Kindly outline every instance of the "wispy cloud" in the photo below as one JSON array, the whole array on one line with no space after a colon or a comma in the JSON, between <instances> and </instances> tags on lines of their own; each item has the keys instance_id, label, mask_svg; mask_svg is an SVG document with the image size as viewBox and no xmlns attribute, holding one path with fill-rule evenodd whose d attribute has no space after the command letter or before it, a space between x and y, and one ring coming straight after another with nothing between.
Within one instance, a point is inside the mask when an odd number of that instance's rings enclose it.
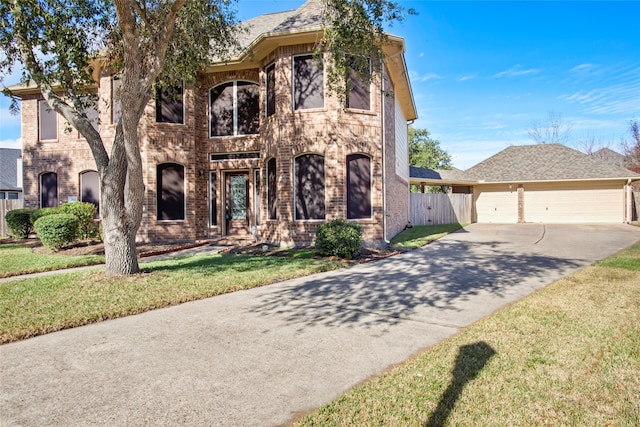
<instances>
[{"instance_id":1,"label":"wispy cloud","mask_svg":"<svg viewBox=\"0 0 640 427\"><path fill-rule=\"evenodd\" d=\"M433 80L439 80L445 78L435 73L430 73L420 74L414 71L409 71L411 81L418 82L425 82Z\"/></svg>"},{"instance_id":2,"label":"wispy cloud","mask_svg":"<svg viewBox=\"0 0 640 427\"><path fill-rule=\"evenodd\" d=\"M543 70L533 68L525 69L520 65L516 65L506 70L505 70L491 76L495 78L510 77L517 77L521 76L538 74Z\"/></svg>"},{"instance_id":3,"label":"wispy cloud","mask_svg":"<svg viewBox=\"0 0 640 427\"><path fill-rule=\"evenodd\" d=\"M462 82L475 79L476 77L477 79L477 75L464 75L466 76L459 77L458 80L460 82Z\"/></svg>"},{"instance_id":4,"label":"wispy cloud","mask_svg":"<svg viewBox=\"0 0 640 427\"><path fill-rule=\"evenodd\" d=\"M569 71L573 72L580 72L593 70L596 66L594 64L588 63L582 63L584 64L580 64L574 67Z\"/></svg>"},{"instance_id":5,"label":"wispy cloud","mask_svg":"<svg viewBox=\"0 0 640 427\"><path fill-rule=\"evenodd\" d=\"M640 65L611 67L599 78L586 82L576 82L581 88L573 92L562 94L557 98L569 103L582 105L586 113L602 115L615 114L625 115L631 117L640 113Z\"/></svg>"}]
</instances>

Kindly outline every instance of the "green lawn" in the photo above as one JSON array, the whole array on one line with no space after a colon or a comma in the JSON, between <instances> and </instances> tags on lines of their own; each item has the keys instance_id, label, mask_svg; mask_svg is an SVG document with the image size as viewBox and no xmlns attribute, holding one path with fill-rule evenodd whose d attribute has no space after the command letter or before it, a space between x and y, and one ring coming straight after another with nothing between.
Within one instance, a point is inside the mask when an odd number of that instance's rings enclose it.
<instances>
[{"instance_id":1,"label":"green lawn","mask_svg":"<svg viewBox=\"0 0 640 427\"><path fill-rule=\"evenodd\" d=\"M253 256L220 254L192 256L152 262L142 263L143 273L129 277L106 277L102 272L62 273L46 277L21 280L0 284L0 343L5 343L59 330L138 313L158 308L216 295L259 286L283 280L338 268L344 265L342 262L301 257Z\"/></svg>"},{"instance_id":2,"label":"green lawn","mask_svg":"<svg viewBox=\"0 0 640 427\"><path fill-rule=\"evenodd\" d=\"M427 225L415 226L400 233L391 240L391 245L396 247L408 249L414 249L425 245L444 236L445 235L464 227L463 224L456 223L454 224L449 224Z\"/></svg>"},{"instance_id":3,"label":"green lawn","mask_svg":"<svg viewBox=\"0 0 640 427\"><path fill-rule=\"evenodd\" d=\"M19 244L0 244L0 278L45 271L56 270L73 267L100 264L104 262L104 256L95 255L75 256L68 256L53 254L34 254L30 246Z\"/></svg>"},{"instance_id":4,"label":"green lawn","mask_svg":"<svg viewBox=\"0 0 640 427\"><path fill-rule=\"evenodd\" d=\"M301 420L295 425L393 426L639 426L640 419L640 242L629 249L569 276L486 318L381 376L355 388Z\"/></svg>"}]
</instances>

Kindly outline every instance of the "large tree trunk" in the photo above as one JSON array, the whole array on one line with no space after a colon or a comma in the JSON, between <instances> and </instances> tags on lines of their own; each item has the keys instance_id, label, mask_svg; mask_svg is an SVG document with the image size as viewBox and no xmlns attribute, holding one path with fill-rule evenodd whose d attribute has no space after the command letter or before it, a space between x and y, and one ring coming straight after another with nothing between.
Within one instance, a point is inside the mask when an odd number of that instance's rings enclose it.
<instances>
[{"instance_id":1,"label":"large tree trunk","mask_svg":"<svg viewBox=\"0 0 640 427\"><path fill-rule=\"evenodd\" d=\"M143 199L142 190L143 192L142 174L132 173L127 157L125 138L122 123L116 127L116 133L109 163L100 169L102 173L101 211L102 215L103 236L105 247L106 274L111 276L120 275L134 274L139 272L136 248L136 236L140 223ZM136 187L136 191L131 192L131 187ZM137 146L137 140L132 143ZM130 174L128 182L126 176Z\"/></svg>"},{"instance_id":2,"label":"large tree trunk","mask_svg":"<svg viewBox=\"0 0 640 427\"><path fill-rule=\"evenodd\" d=\"M110 276L133 274L140 272L137 257L135 238L136 236L136 227L129 227L125 224L112 223L118 221L109 221L103 220L103 233L105 252L105 260L106 264L105 273Z\"/></svg>"}]
</instances>

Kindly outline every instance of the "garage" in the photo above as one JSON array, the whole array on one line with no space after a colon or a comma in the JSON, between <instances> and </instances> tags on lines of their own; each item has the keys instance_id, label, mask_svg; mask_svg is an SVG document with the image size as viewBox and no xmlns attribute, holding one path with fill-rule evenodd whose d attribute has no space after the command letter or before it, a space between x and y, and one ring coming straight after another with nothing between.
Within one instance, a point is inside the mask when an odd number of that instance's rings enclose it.
<instances>
[{"instance_id":1,"label":"garage","mask_svg":"<svg viewBox=\"0 0 640 427\"><path fill-rule=\"evenodd\" d=\"M413 170L411 174L411 183L415 185L448 186L452 188L463 183L472 188L474 204L473 222L484 223L521 223L525 222L571 224L600 223L622 223L634 220L634 212L640 211L640 206L634 207L634 197L632 193L632 183L640 181L640 175L619 165L611 163L560 144L540 144L524 146L511 146L465 171Z\"/></svg>"},{"instance_id":2,"label":"garage","mask_svg":"<svg viewBox=\"0 0 640 427\"><path fill-rule=\"evenodd\" d=\"M624 184L619 182L578 182L570 183L530 184L524 185L524 222L561 223L622 223L624 219Z\"/></svg>"},{"instance_id":3,"label":"garage","mask_svg":"<svg viewBox=\"0 0 640 427\"><path fill-rule=\"evenodd\" d=\"M507 184L501 185L494 185L482 186L481 190L474 192L475 205L477 216L477 222L482 223L518 223L518 190L512 186L511 190Z\"/></svg>"}]
</instances>

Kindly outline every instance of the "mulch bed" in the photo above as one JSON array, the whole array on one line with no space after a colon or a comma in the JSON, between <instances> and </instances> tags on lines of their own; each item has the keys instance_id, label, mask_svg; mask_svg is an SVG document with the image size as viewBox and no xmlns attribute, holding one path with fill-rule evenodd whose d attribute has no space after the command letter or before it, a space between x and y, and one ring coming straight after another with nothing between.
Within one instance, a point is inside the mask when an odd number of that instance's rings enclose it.
<instances>
[{"instance_id":1,"label":"mulch bed","mask_svg":"<svg viewBox=\"0 0 640 427\"><path fill-rule=\"evenodd\" d=\"M233 247L222 251L226 253L259 256L290 257L297 250L305 250L309 248L293 249L286 249L275 246L260 244ZM400 250L390 249L372 249L364 248L358 256L348 262L352 264L356 264L368 262L386 258L397 254L401 252ZM314 258L323 259L329 259L342 260L339 258L317 256ZM265 250L265 245L267 249Z\"/></svg>"}]
</instances>

